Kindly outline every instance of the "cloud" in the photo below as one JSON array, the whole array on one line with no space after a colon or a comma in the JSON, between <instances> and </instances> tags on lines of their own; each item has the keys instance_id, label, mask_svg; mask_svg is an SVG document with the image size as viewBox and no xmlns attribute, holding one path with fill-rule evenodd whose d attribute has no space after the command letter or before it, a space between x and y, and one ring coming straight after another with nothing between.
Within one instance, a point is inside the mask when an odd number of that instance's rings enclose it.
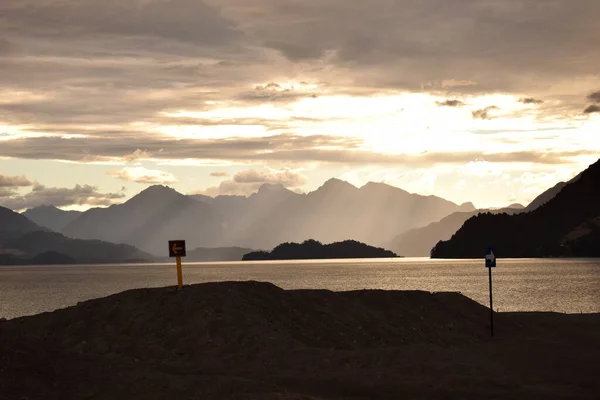
<instances>
[{"instance_id":1,"label":"cloud","mask_svg":"<svg viewBox=\"0 0 600 400\"><path fill-rule=\"evenodd\" d=\"M10 128L25 127L35 133L51 133L55 138L33 138L2 141L0 154L11 157L85 161L109 159L130 162L151 158L178 160L188 158L242 160L277 159L286 154L309 156L309 160L330 158L338 154L347 160L379 158L349 151L344 145L326 146L292 143L293 152L277 139L257 139L264 149L234 138L222 145L202 139L206 126L253 125L268 132L285 133L305 131L308 122L291 117L270 118L252 115L242 118L171 118L167 114L185 111L210 113L232 107L257 110L264 104L284 110L292 102L310 103L313 96L368 96L391 92L425 92L440 98L464 98L471 95L495 93L522 94L547 100L548 106L538 112L548 117L580 114L590 87L597 84L600 49L596 44L600 26L592 16L600 14L600 1L545 2L543 7L529 0L500 1L444 0L397 2L386 0L292 0L285 2L266 0L169 0L106 1L4 0L0 2L0 72L1 105L0 120ZM196 140L170 138L158 132L165 126L195 129ZM352 120L333 128L317 118L311 123L311 133L343 132ZM488 113L475 114L474 118L489 118ZM80 135L66 141L64 135Z\"/></svg>"},{"instance_id":2,"label":"cloud","mask_svg":"<svg viewBox=\"0 0 600 400\"><path fill-rule=\"evenodd\" d=\"M462 101L458 100L446 100L442 102L435 101L438 106L453 107L459 107L464 105L464 103Z\"/></svg>"},{"instance_id":3,"label":"cloud","mask_svg":"<svg viewBox=\"0 0 600 400\"><path fill-rule=\"evenodd\" d=\"M9 188L1 187L0 188L0 198L9 197L16 195L18 193L14 190Z\"/></svg>"},{"instance_id":4,"label":"cloud","mask_svg":"<svg viewBox=\"0 0 600 400\"><path fill-rule=\"evenodd\" d=\"M287 187L295 187L300 186L306 183L306 177L298 173L289 170L271 171L267 170L263 171L259 171L254 169L248 169L250 170L240 171L234 175L233 180L238 183L261 183L259 184L268 183L275 184L280 183Z\"/></svg>"},{"instance_id":5,"label":"cloud","mask_svg":"<svg viewBox=\"0 0 600 400\"><path fill-rule=\"evenodd\" d=\"M362 165L387 165L430 166L436 163L464 163L487 154L481 151L456 152L452 153L440 152L425 153L419 155L382 153L363 149L365 143L360 138L321 135L301 136L283 134L270 136L249 138L207 139L178 139L155 137L130 137L126 135L122 138L114 137L90 139L82 138L65 139L48 137L38 138L23 138L4 141L0 147L0 156L33 159L46 159L55 160L59 154L62 160L82 162L96 162L121 161L125 155L130 154L138 148L142 148L154 155L152 160L179 160L184 159L238 162L266 162L270 161L304 163L315 162L335 164ZM583 149L561 152L541 151L490 154L491 157L513 158L514 162L535 162L543 164L551 164L569 162L569 158L584 155L598 154L592 150Z\"/></svg>"},{"instance_id":6,"label":"cloud","mask_svg":"<svg viewBox=\"0 0 600 400\"><path fill-rule=\"evenodd\" d=\"M477 82L469 80L459 80L449 79L451 80L446 80L442 81L441 86L444 88L452 88L457 87L472 86L477 85Z\"/></svg>"},{"instance_id":7,"label":"cloud","mask_svg":"<svg viewBox=\"0 0 600 400\"><path fill-rule=\"evenodd\" d=\"M499 110L499 107L495 106L489 106L482 109L472 111L472 117L475 119L484 119L482 120L488 119L492 119L492 118L489 113L492 111Z\"/></svg>"},{"instance_id":8,"label":"cloud","mask_svg":"<svg viewBox=\"0 0 600 400\"><path fill-rule=\"evenodd\" d=\"M284 85L273 82L270 83L256 86L253 91L242 93L236 97L237 99L251 102L280 101L293 102L305 98L317 98L317 93L318 85L310 85L305 82L301 82L296 85Z\"/></svg>"},{"instance_id":9,"label":"cloud","mask_svg":"<svg viewBox=\"0 0 600 400\"><path fill-rule=\"evenodd\" d=\"M122 180L147 184L171 184L176 182L175 176L170 173L164 171L147 169L143 167L127 167L120 170L112 170L107 172L107 174Z\"/></svg>"},{"instance_id":10,"label":"cloud","mask_svg":"<svg viewBox=\"0 0 600 400\"><path fill-rule=\"evenodd\" d=\"M263 159L264 155L273 155L283 150L294 149L298 151L304 151L316 148L359 149L363 144L363 140L351 137L320 135L302 136L286 134L258 137L231 137L226 140L216 139L175 139L171 137L147 135L142 135L138 132L124 132L120 135L105 135L89 138L76 138L66 139L58 137L28 137L4 141L0 147L0 156L19 158L61 160L87 162L120 160L139 149L152 154L154 159L172 160L181 159L204 159L242 161Z\"/></svg>"},{"instance_id":11,"label":"cloud","mask_svg":"<svg viewBox=\"0 0 600 400\"><path fill-rule=\"evenodd\" d=\"M307 178L299 172L286 169L278 170L267 169L262 170L250 169L238 172L231 179L221 182L219 186L207 188L205 193L212 196L221 195L243 195L247 196L256 192L263 184L281 185L289 189L296 190L301 186L307 183Z\"/></svg>"},{"instance_id":12,"label":"cloud","mask_svg":"<svg viewBox=\"0 0 600 400\"><path fill-rule=\"evenodd\" d=\"M600 91L597 91L592 93L587 96L587 99L593 102L600 103Z\"/></svg>"},{"instance_id":13,"label":"cloud","mask_svg":"<svg viewBox=\"0 0 600 400\"><path fill-rule=\"evenodd\" d=\"M214 172L210 173L210 176L213 177L228 177L230 173L222 171L219 172Z\"/></svg>"},{"instance_id":14,"label":"cloud","mask_svg":"<svg viewBox=\"0 0 600 400\"><path fill-rule=\"evenodd\" d=\"M135 151L130 154L124 156L125 161L132 163L137 161L141 159L147 159L151 157L151 154L146 151L140 150L141 149L136 149Z\"/></svg>"},{"instance_id":15,"label":"cloud","mask_svg":"<svg viewBox=\"0 0 600 400\"><path fill-rule=\"evenodd\" d=\"M545 102L542 100L537 99L533 98L522 98L518 101L524 104L541 104Z\"/></svg>"},{"instance_id":16,"label":"cloud","mask_svg":"<svg viewBox=\"0 0 600 400\"><path fill-rule=\"evenodd\" d=\"M32 182L28 180L25 176L10 176L4 175L0 173L0 188L4 188L9 187L9 188L20 187L27 187L32 185Z\"/></svg>"},{"instance_id":17,"label":"cloud","mask_svg":"<svg viewBox=\"0 0 600 400\"><path fill-rule=\"evenodd\" d=\"M35 182L31 191L23 195L16 195L0 199L0 205L18 211L43 205L52 205L57 207L78 205L101 206L106 206L118 202L125 197L125 193L101 193L96 186L84 185L76 185L72 188L63 188L47 187Z\"/></svg>"},{"instance_id":18,"label":"cloud","mask_svg":"<svg viewBox=\"0 0 600 400\"><path fill-rule=\"evenodd\" d=\"M596 105L590 105L583 111L585 115L586 114L590 114L600 112L600 106Z\"/></svg>"},{"instance_id":19,"label":"cloud","mask_svg":"<svg viewBox=\"0 0 600 400\"><path fill-rule=\"evenodd\" d=\"M6 0L0 8L8 23L8 27L21 34L41 34L56 38L72 38L73 36L94 37L106 35L111 36L161 38L193 43L206 46L221 45L237 38L240 34L233 25L222 17L216 8L206 5L203 1L190 0L148 1L123 1L107 3L103 0L59 1L37 1L33 4L27 1Z\"/></svg>"}]
</instances>

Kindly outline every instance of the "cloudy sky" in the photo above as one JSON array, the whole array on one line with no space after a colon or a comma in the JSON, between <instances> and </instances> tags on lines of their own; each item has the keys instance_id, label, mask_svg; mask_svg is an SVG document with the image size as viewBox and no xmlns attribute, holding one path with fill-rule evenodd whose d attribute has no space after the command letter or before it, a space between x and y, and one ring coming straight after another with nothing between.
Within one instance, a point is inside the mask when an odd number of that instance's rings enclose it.
<instances>
[{"instance_id":1,"label":"cloudy sky","mask_svg":"<svg viewBox=\"0 0 600 400\"><path fill-rule=\"evenodd\" d=\"M0 204L19 210L44 203L79 209L122 202L153 183L167 184L184 193L248 194L263 182L279 182L297 191L311 191L333 176L360 186L369 181L382 181L415 193L434 194L459 203L472 200L478 208L528 202L558 181L569 179L600 157L600 0L33 0L1 0L0 13Z\"/></svg>"}]
</instances>

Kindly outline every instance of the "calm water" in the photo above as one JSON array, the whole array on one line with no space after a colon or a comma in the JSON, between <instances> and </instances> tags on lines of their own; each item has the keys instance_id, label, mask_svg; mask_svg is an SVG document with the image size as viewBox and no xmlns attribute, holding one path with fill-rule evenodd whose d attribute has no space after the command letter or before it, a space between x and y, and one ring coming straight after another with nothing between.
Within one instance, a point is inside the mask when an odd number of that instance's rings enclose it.
<instances>
[{"instance_id":1,"label":"calm water","mask_svg":"<svg viewBox=\"0 0 600 400\"><path fill-rule=\"evenodd\" d=\"M268 281L286 289L327 289L339 291L362 289L382 289L444 291L457 291L485 305L489 305L488 272L481 260L432 260L420 258L381 260L354 260L241 263L184 263L184 284L231 280L247 280ZM0 317L8 318L39 313L73 305L79 301L100 297L133 288L169 286L177 283L174 264L163 264L62 266L0 267ZM499 259L497 268L493 269L494 309L501 311L552 311L574 313L600 312L600 259Z\"/></svg>"}]
</instances>

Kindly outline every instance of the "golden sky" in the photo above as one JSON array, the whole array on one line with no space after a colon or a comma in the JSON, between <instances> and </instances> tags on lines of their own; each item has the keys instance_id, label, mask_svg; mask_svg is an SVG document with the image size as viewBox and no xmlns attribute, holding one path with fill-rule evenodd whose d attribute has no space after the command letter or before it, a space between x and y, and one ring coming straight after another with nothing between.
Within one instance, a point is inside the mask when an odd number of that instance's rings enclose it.
<instances>
[{"instance_id":1,"label":"golden sky","mask_svg":"<svg viewBox=\"0 0 600 400\"><path fill-rule=\"evenodd\" d=\"M0 4L0 205L21 209L47 203L67 208L82 209L124 201L152 183L167 184L184 193L250 194L263 183L280 183L299 192L311 191L333 176L362 187L367 181L385 182L415 193L434 194L459 203L471 201L478 207L501 206L516 202L526 204L548 187L570 178L597 160L600 153L600 2L593 0L564 1L444 0L397 1L391 0L126 0L115 2L96 0L4 0Z\"/></svg>"}]
</instances>

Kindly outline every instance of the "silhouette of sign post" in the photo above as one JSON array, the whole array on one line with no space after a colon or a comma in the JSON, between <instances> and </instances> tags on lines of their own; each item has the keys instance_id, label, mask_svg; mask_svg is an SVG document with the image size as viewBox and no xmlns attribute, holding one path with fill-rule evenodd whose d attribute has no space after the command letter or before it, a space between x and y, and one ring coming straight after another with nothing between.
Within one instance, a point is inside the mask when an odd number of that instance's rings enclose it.
<instances>
[{"instance_id":1,"label":"silhouette of sign post","mask_svg":"<svg viewBox=\"0 0 600 400\"><path fill-rule=\"evenodd\" d=\"M182 286L182 272L181 257L186 257L186 251L185 240L173 240L169 242L169 257L176 257L177 271L178 287L181 288Z\"/></svg>"},{"instance_id":2,"label":"silhouette of sign post","mask_svg":"<svg viewBox=\"0 0 600 400\"><path fill-rule=\"evenodd\" d=\"M489 272L489 282L490 304L490 319L491 335L493 338L494 332L493 316L493 312L492 277L492 268L496 267L496 257L492 248L487 248L485 256L485 265Z\"/></svg>"}]
</instances>

